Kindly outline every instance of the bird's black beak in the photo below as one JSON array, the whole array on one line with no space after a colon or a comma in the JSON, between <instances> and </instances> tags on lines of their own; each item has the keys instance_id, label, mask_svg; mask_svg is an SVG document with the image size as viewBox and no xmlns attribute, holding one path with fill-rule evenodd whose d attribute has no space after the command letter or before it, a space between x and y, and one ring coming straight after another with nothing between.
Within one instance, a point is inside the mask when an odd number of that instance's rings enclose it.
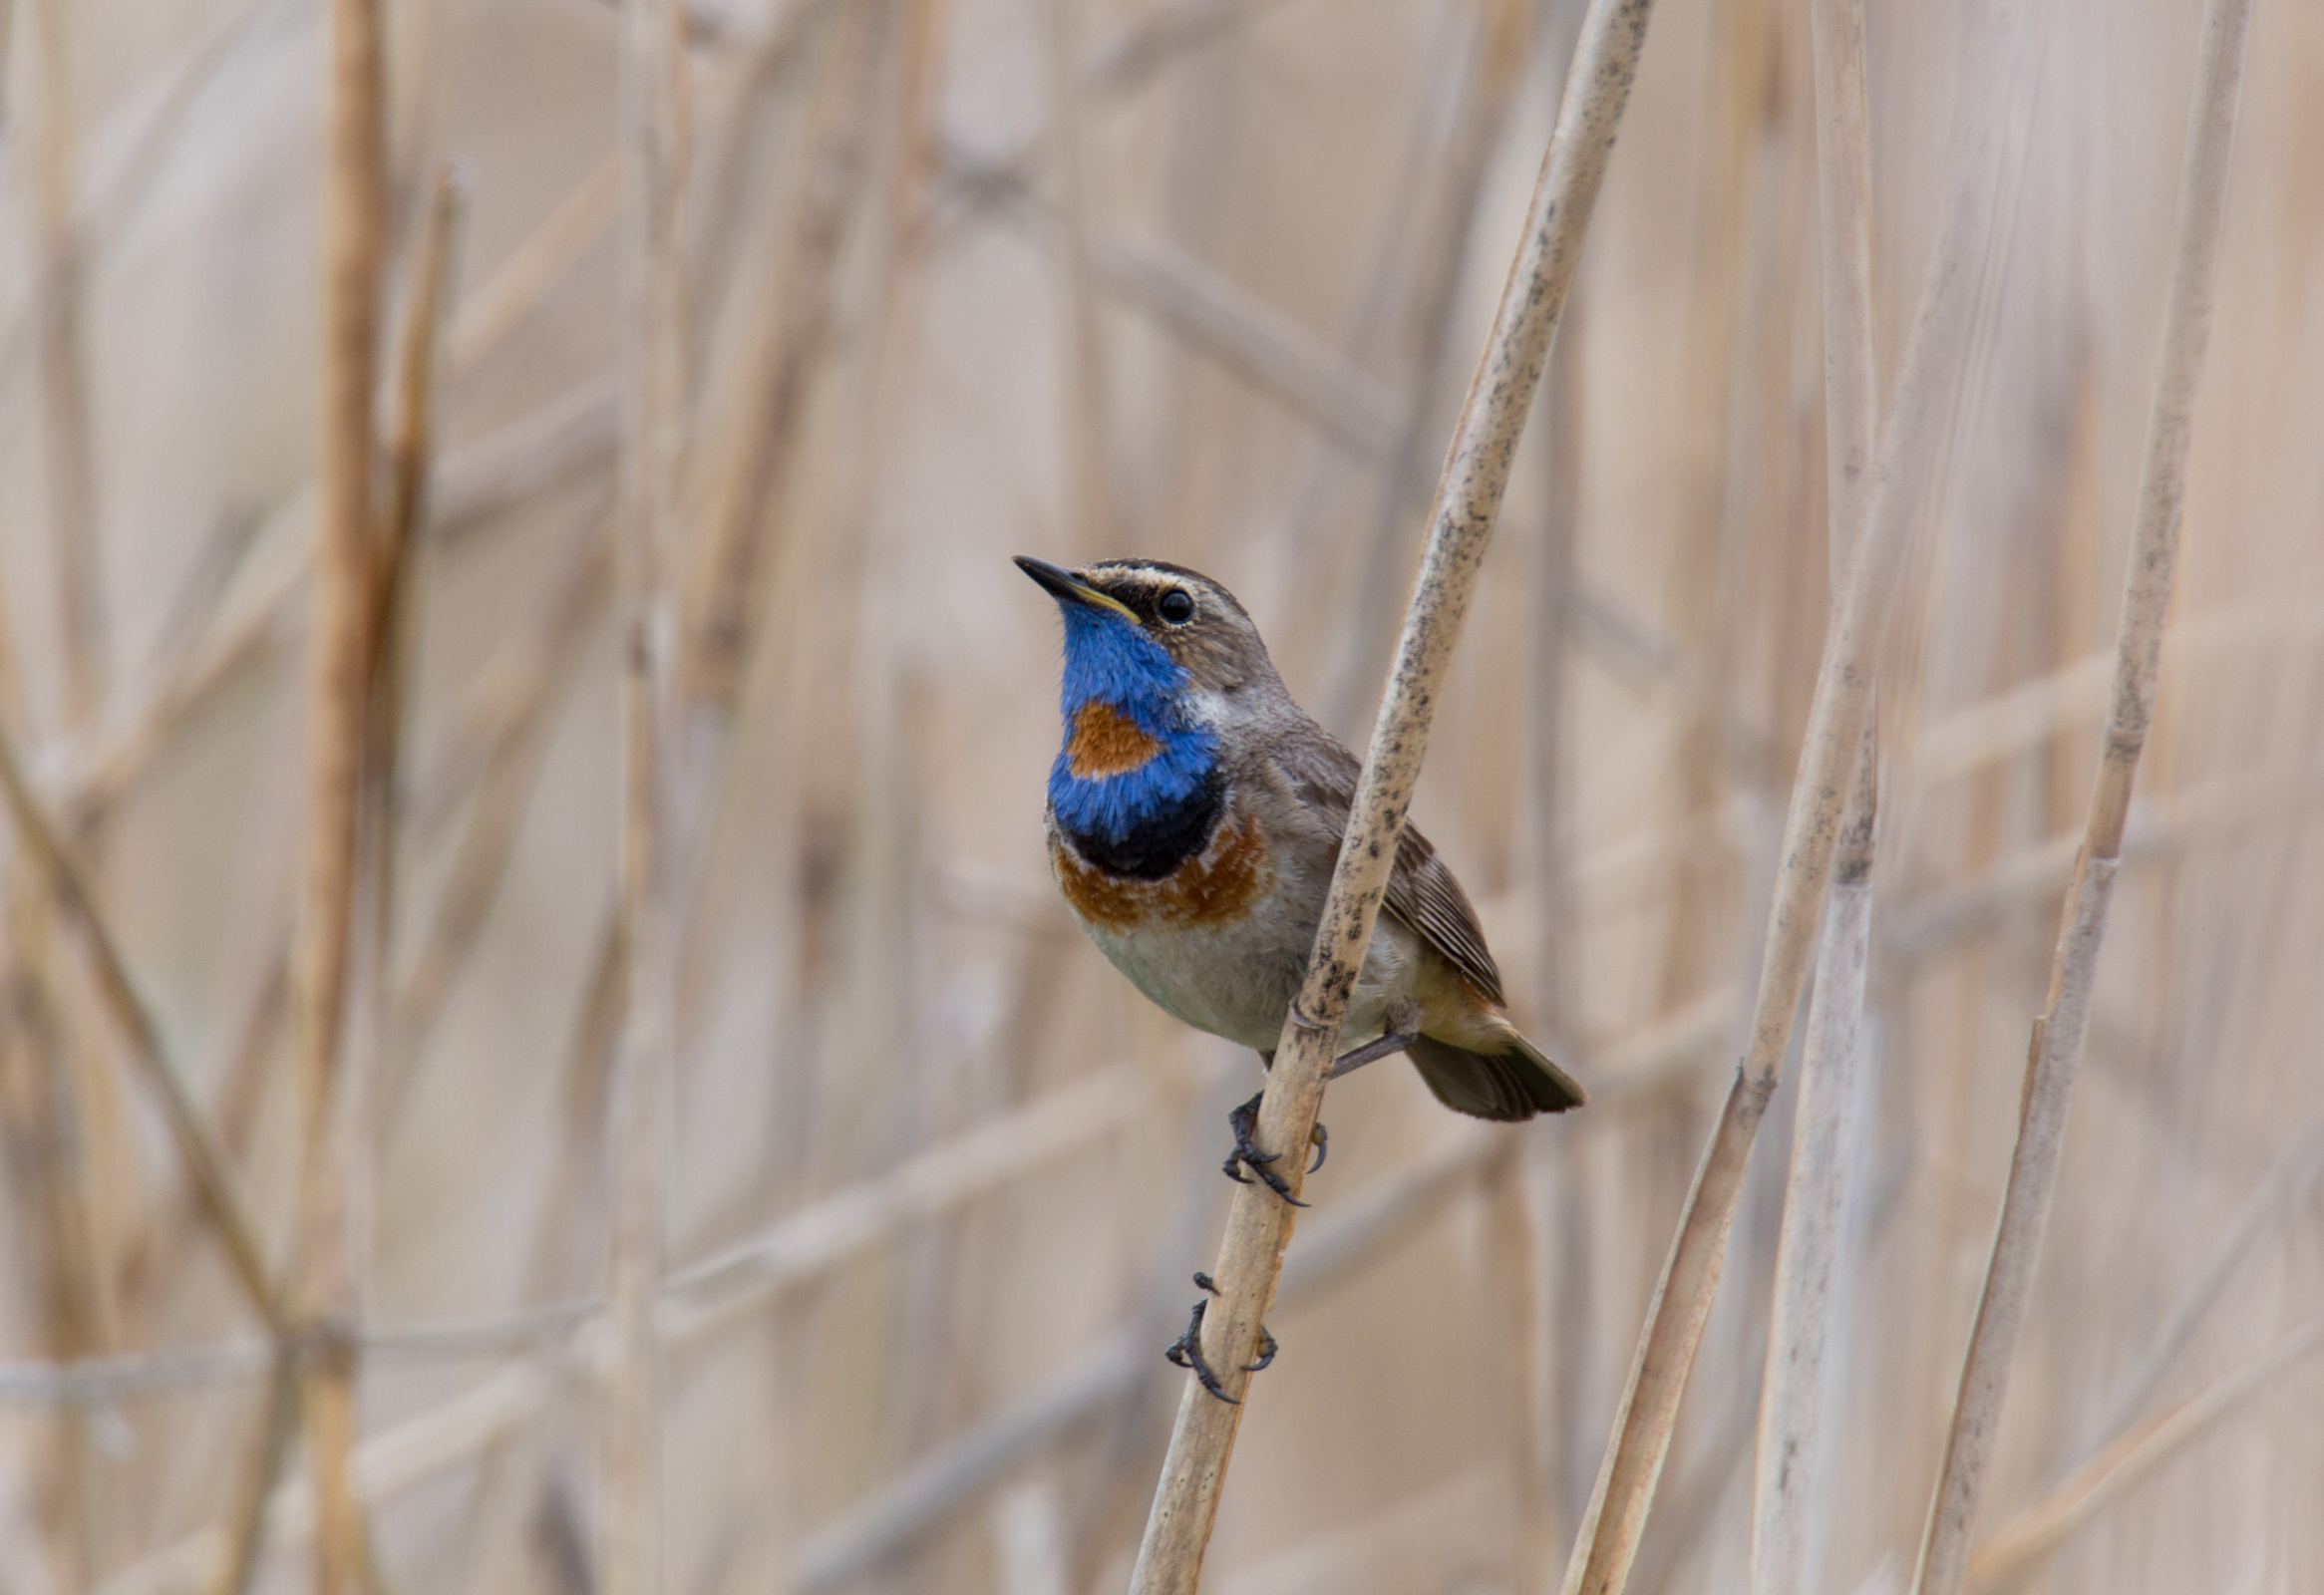
<instances>
[{"instance_id":1,"label":"bird's black beak","mask_svg":"<svg viewBox=\"0 0 2324 1595\"><path fill-rule=\"evenodd\" d=\"M1013 558L1019 568L1058 599L1116 611L1136 623L1139 618L1125 604L1079 580L1068 570L1054 563L1030 556L1020 555Z\"/></svg>"}]
</instances>

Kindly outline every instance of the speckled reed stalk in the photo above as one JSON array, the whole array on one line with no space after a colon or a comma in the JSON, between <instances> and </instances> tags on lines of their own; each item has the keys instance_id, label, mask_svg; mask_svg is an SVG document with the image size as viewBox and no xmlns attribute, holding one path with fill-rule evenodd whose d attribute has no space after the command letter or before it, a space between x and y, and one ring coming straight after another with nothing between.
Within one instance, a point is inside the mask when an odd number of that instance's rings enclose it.
<instances>
[{"instance_id":1,"label":"speckled reed stalk","mask_svg":"<svg viewBox=\"0 0 2324 1595\"><path fill-rule=\"evenodd\" d=\"M617 547L621 691L621 777L617 908L624 1002L621 1038L612 1073L608 1117L613 1190L609 1251L613 1343L601 1440L598 1579L605 1595L653 1595L661 1588L663 1368L652 1312L664 1260L663 1208L675 1043L676 983L670 800L675 604L668 576L683 471L684 353L682 227L686 153L685 7L677 0L625 0L621 72L623 403Z\"/></svg>"},{"instance_id":2,"label":"speckled reed stalk","mask_svg":"<svg viewBox=\"0 0 2324 1595\"><path fill-rule=\"evenodd\" d=\"M1816 1587L1819 1450L1834 1274L1845 1223L1846 1146L1867 962L1874 855L1877 763L1873 727L1866 721L1845 809L1821 944L1801 1066L1792 1157L1779 1245L1755 1463L1751 1580L1752 1595L1788 1595ZM1828 538L1833 594L1841 594L1868 508L1877 436L1877 398L1872 337L1868 116L1865 85L1863 0L1816 0L1812 13L1825 340Z\"/></svg>"},{"instance_id":3,"label":"speckled reed stalk","mask_svg":"<svg viewBox=\"0 0 2324 1595\"><path fill-rule=\"evenodd\" d=\"M1433 507L1428 542L1303 986L1289 1013L1261 1105L1258 1140L1267 1147L1303 1148L1309 1143L1354 983L1367 950L1439 699L1626 103L1650 15L1650 0L1594 0L1584 23L1559 113L1486 352L1464 407ZM1193 1595L1208 1542L1264 1318L1274 1301L1293 1211L1261 1185L1236 1192L1215 1271L1218 1293L1203 1324L1202 1353L1236 1403L1220 1402L1188 1379L1131 1583L1136 1595ZM1284 1159L1296 1189L1302 1157Z\"/></svg>"},{"instance_id":4,"label":"speckled reed stalk","mask_svg":"<svg viewBox=\"0 0 2324 1595\"><path fill-rule=\"evenodd\" d=\"M1648 1314L1563 1588L1566 1595L1616 1595L1626 1586L1720 1277L1757 1127L1778 1082L1817 934L1848 795L1856 784L1877 647L1966 359L2004 103L1977 106L1932 265L1925 281L1881 445L1868 514L1829 628L1793 791L1746 1055L1698 1169ZM1981 44L1986 62L2006 61L2012 9L1998 5ZM1997 85L2003 75L1987 72L1971 81Z\"/></svg>"},{"instance_id":5,"label":"speckled reed stalk","mask_svg":"<svg viewBox=\"0 0 2324 1595\"><path fill-rule=\"evenodd\" d=\"M2087 1028L2098 955L2104 938L2136 770L2152 722L2161 640L2174 574L2195 395L2208 335L2212 285L2250 17L2250 0L2209 0L2204 12L2180 194L2176 245L2118 638L2113 700L2081 849L2067 892L2045 1009L2032 1028L2017 1142L1914 1579L1916 1595L1958 1595L1967 1576L1973 1531L2061 1158L2068 1107Z\"/></svg>"}]
</instances>

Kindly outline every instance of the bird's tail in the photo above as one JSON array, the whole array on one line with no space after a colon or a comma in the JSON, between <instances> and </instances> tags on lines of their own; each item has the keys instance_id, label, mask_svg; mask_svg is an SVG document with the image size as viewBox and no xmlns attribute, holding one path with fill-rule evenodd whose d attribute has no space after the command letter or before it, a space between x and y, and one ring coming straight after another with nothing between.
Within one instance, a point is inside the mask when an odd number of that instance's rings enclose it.
<instances>
[{"instance_id":1,"label":"bird's tail","mask_svg":"<svg viewBox=\"0 0 2324 1595\"><path fill-rule=\"evenodd\" d=\"M1416 1039L1406 1050L1434 1095L1450 1109L1478 1117L1505 1121L1525 1120L1540 1113L1559 1113L1584 1104L1587 1095L1573 1079L1521 1037L1511 1032L1512 1046L1496 1055L1472 1052L1426 1036Z\"/></svg>"}]
</instances>

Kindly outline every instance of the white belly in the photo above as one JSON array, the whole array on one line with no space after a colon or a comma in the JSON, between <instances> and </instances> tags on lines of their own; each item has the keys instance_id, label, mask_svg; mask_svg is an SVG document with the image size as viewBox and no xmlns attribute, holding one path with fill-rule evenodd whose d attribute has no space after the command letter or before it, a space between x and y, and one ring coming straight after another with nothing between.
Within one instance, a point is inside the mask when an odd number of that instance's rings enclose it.
<instances>
[{"instance_id":1,"label":"white belly","mask_svg":"<svg viewBox=\"0 0 2324 1595\"><path fill-rule=\"evenodd\" d=\"M1237 926L1187 928L1157 926L1118 931L1085 919L1085 928L1110 961L1150 1000L1183 1022L1261 1052L1275 1051L1289 1004L1303 979L1312 942L1300 939L1289 918L1272 901ZM1381 915L1342 1032L1355 1042L1381 1033L1389 1006L1416 995L1419 947L1416 935L1398 920Z\"/></svg>"}]
</instances>

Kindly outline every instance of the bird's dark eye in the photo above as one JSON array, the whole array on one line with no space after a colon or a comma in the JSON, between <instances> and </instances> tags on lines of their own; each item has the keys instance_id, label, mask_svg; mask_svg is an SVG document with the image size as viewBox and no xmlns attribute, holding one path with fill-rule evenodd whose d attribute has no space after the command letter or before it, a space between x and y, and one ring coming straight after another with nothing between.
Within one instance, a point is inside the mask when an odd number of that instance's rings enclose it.
<instances>
[{"instance_id":1,"label":"bird's dark eye","mask_svg":"<svg viewBox=\"0 0 2324 1595\"><path fill-rule=\"evenodd\" d=\"M1194 614L1196 605L1191 595L1184 590L1174 588L1162 595L1157 606L1157 611L1162 620L1173 625L1181 625L1191 620Z\"/></svg>"}]
</instances>

